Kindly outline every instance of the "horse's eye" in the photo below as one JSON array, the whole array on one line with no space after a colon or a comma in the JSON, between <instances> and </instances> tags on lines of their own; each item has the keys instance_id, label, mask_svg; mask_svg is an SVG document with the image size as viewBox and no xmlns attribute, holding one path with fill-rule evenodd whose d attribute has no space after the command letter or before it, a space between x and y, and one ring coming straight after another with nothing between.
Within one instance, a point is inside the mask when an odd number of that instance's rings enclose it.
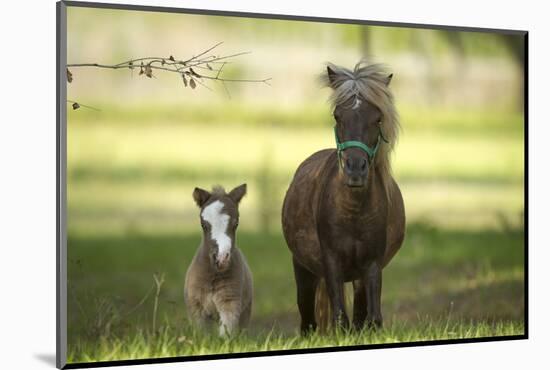
<instances>
[{"instance_id":1,"label":"horse's eye","mask_svg":"<svg viewBox=\"0 0 550 370\"><path fill-rule=\"evenodd\" d=\"M237 222L236 220L234 227L237 228L239 224L238 220Z\"/></svg>"}]
</instances>

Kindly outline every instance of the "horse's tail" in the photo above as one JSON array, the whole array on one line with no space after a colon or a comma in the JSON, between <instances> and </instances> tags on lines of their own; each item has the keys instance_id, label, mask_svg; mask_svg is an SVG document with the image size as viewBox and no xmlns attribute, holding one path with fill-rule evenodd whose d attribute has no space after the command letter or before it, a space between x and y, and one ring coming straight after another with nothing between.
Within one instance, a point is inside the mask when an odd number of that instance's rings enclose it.
<instances>
[{"instance_id":1,"label":"horse's tail","mask_svg":"<svg viewBox=\"0 0 550 370\"><path fill-rule=\"evenodd\" d=\"M331 328L332 314L332 310L328 293L325 279L320 279L319 283L317 287L315 298L315 317L318 327L318 331L321 333L325 333ZM343 289L344 298L344 302L347 302L346 295L346 289Z\"/></svg>"}]
</instances>

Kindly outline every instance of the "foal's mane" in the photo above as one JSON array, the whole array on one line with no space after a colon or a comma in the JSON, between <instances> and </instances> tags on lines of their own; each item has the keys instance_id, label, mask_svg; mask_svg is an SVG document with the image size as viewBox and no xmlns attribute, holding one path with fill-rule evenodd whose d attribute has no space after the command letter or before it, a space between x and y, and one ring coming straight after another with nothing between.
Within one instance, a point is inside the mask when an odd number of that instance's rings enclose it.
<instances>
[{"instance_id":1,"label":"foal's mane","mask_svg":"<svg viewBox=\"0 0 550 370\"><path fill-rule=\"evenodd\" d=\"M390 157L398 138L400 127L398 114L395 108L393 95L388 85L389 77L386 67L382 64L368 64L364 59L356 64L353 70L329 63L327 64L334 73L330 79L327 73L322 74L321 79L323 84L332 88L331 102L333 107L347 102L352 98L359 96L379 109L382 115L381 126L382 133L389 143L382 142L375 158L375 166L382 179L389 200L390 199L391 171Z\"/></svg>"},{"instance_id":2,"label":"foal's mane","mask_svg":"<svg viewBox=\"0 0 550 370\"><path fill-rule=\"evenodd\" d=\"M212 192L210 193L214 196L219 197L226 195L228 195L227 194L224 188L220 185L214 185L212 188Z\"/></svg>"}]
</instances>

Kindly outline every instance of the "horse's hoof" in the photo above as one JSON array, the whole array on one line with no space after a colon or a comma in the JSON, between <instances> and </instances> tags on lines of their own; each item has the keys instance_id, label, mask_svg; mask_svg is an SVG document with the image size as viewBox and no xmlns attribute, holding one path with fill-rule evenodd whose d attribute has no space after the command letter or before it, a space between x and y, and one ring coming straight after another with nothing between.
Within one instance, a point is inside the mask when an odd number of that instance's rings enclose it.
<instances>
[{"instance_id":1,"label":"horse's hoof","mask_svg":"<svg viewBox=\"0 0 550 370\"><path fill-rule=\"evenodd\" d=\"M317 329L317 325L315 324L309 324L305 325L302 325L301 328L301 335L305 337L307 337L313 335Z\"/></svg>"}]
</instances>

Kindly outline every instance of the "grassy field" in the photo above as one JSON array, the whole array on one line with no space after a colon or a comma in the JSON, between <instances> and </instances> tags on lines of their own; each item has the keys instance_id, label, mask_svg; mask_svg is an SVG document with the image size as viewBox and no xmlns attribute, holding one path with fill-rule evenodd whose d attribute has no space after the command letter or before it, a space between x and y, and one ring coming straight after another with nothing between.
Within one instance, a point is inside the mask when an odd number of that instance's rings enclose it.
<instances>
[{"instance_id":1,"label":"grassy field","mask_svg":"<svg viewBox=\"0 0 550 370\"><path fill-rule=\"evenodd\" d=\"M276 228L283 196L296 168L302 160L317 150L334 146L330 123L320 118L316 123L303 119L292 126L292 120L299 117L329 115L325 108L279 114L277 123L262 123L269 112L243 114L243 122L226 121L226 116L235 117L243 111L237 107L235 112L222 106L220 116L192 117L200 108L180 109L169 115L170 109L158 109L158 115L148 110L136 115L133 108L104 115L100 112L69 112L68 165L70 228L119 231L127 227L180 229L192 225L190 229L196 228L196 212L190 195L194 186L209 187L217 183L228 187L248 182L252 189L242 207L243 216L249 218L242 228L257 229L258 213L270 214ZM394 160L394 170L405 197L409 217L431 223L482 228L499 226L502 217L517 225L523 204L523 140L522 117L518 114L487 112L434 112L430 114L403 106L401 113L404 128Z\"/></svg>"},{"instance_id":2,"label":"grassy field","mask_svg":"<svg viewBox=\"0 0 550 370\"><path fill-rule=\"evenodd\" d=\"M76 342L77 352L81 354L77 362L94 362L98 359L105 361L203 355L214 354L257 352L280 350L321 348L326 347L415 342L427 342L435 340L484 338L495 336L511 336L522 334L524 329L522 324L514 322L484 323L436 321L431 320L411 325L393 323L391 326L376 332L363 331L356 333L337 332L326 335L315 334L309 337L288 336L272 331L256 335L252 335L245 333L230 339L199 333L190 329L186 331L165 327L155 334L140 332L130 336L106 338L102 337L92 343Z\"/></svg>"},{"instance_id":3,"label":"grassy field","mask_svg":"<svg viewBox=\"0 0 550 370\"><path fill-rule=\"evenodd\" d=\"M523 233L513 229L505 233L493 231L442 231L429 226L418 224L410 225L406 245L395 260L384 272L383 306L386 328L374 334L362 333L338 337L301 339L297 337L299 318L295 304L295 292L289 253L281 236L241 232L238 241L249 260L255 283L255 297L252 321L248 333L234 341L216 340L194 332L187 323L182 300L182 289L185 270L200 239L200 234L156 235L70 238L69 243L69 308L69 359L76 362L132 358L267 350L271 349L300 348L348 344L397 342L454 338L471 338L498 335L517 335L523 333ZM153 287L154 273L163 273L166 281L160 290L155 328L153 322L156 291Z\"/></svg>"},{"instance_id":4,"label":"grassy field","mask_svg":"<svg viewBox=\"0 0 550 370\"><path fill-rule=\"evenodd\" d=\"M489 112L426 113L405 108L401 112L405 128L394 159L395 173L404 195L408 220L408 233L402 250L384 271L382 306L386 328L375 333L337 333L327 336L298 337L297 329L299 324L290 254L282 236L279 223L281 201L296 166L317 149L334 146L330 124L314 124L312 117L322 116L322 112L282 112L276 122L261 122L271 114L252 111L238 124L205 117L192 121L193 114L160 109L158 114L143 112L147 119L131 110L111 114L69 112L68 143L68 278L69 362L75 362L300 348L523 334L524 329L523 156L523 129L520 115ZM217 182L230 188L243 182L249 183L249 194L242 202L238 244L248 258L255 282L254 307L249 331L229 341L196 332L189 326L183 304L183 282L185 271L200 241L198 214L190 193L195 186L208 188ZM153 275L164 275L165 281L157 292ZM296 117L309 117L294 127L289 123Z\"/></svg>"}]
</instances>

